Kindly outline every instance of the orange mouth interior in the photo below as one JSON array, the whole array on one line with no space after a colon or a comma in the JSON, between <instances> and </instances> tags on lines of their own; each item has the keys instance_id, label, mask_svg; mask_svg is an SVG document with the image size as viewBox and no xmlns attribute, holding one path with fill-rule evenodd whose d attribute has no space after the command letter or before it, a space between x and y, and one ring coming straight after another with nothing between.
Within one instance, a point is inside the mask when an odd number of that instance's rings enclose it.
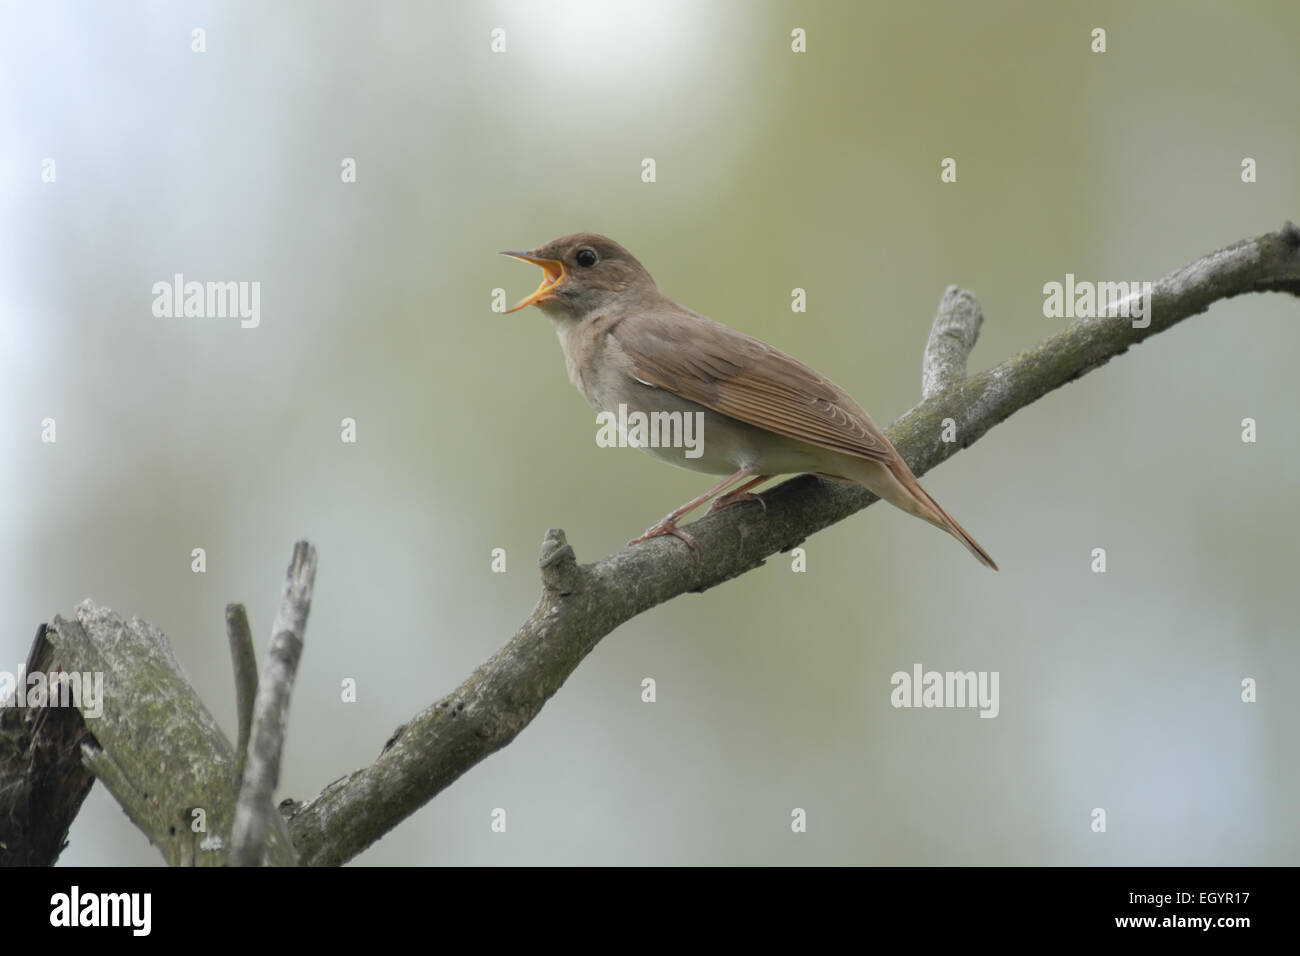
<instances>
[{"instance_id":1,"label":"orange mouth interior","mask_svg":"<svg viewBox=\"0 0 1300 956\"><path fill-rule=\"evenodd\" d=\"M553 289L564 278L565 274L563 263L558 260L542 259L520 253L504 253L514 258L532 263L541 267L544 273L543 281L533 293L506 311L512 313L550 298Z\"/></svg>"}]
</instances>

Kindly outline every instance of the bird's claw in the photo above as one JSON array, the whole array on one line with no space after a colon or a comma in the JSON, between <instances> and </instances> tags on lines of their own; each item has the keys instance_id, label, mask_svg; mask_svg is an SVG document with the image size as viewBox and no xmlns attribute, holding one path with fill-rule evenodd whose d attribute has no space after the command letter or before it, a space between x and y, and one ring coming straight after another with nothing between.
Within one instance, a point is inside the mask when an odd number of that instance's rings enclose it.
<instances>
[{"instance_id":1,"label":"bird's claw","mask_svg":"<svg viewBox=\"0 0 1300 956\"><path fill-rule=\"evenodd\" d=\"M685 543L696 553L697 557L702 557L702 552L699 544L693 535L677 527L675 522L666 519L646 530L644 534L628 542L629 546L643 542L659 536L670 535L676 537Z\"/></svg>"}]
</instances>

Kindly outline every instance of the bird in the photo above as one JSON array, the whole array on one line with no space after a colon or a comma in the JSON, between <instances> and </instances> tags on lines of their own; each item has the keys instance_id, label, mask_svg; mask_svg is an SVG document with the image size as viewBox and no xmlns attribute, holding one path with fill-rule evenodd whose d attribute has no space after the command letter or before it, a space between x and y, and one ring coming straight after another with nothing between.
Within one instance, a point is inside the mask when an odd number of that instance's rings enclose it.
<instances>
[{"instance_id":1,"label":"bird","mask_svg":"<svg viewBox=\"0 0 1300 956\"><path fill-rule=\"evenodd\" d=\"M684 516L712 499L710 511L761 498L749 490L774 476L802 472L859 484L891 504L953 535L985 566L997 571L995 560L920 485L906 462L869 416L842 387L783 351L683 306L661 293L653 277L629 251L606 235L576 232L527 251L506 251L501 254L539 266L544 271L541 286L506 312L536 306L553 321L571 382L599 413L682 413L703 424L702 441L693 458L678 447L642 447L647 452L681 467L727 478L667 515L628 545L671 534L701 555L697 539L677 524Z\"/></svg>"}]
</instances>

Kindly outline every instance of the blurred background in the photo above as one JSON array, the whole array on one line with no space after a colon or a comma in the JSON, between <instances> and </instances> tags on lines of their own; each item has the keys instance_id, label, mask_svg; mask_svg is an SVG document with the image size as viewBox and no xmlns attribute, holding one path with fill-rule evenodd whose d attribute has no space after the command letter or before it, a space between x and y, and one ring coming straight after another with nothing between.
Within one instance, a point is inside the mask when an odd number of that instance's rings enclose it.
<instances>
[{"instance_id":1,"label":"blurred background","mask_svg":"<svg viewBox=\"0 0 1300 956\"><path fill-rule=\"evenodd\" d=\"M672 298L793 353L843 385L884 426L919 400L921 352L940 293L951 282L974 290L987 317L970 369L982 370L1058 331L1064 321L1042 317L1045 281L1155 279L1222 246L1300 218L1296 3L972 3L590 2L0 4L0 669L18 670L37 625L88 597L164 628L191 680L233 739L235 711L222 608L246 601L263 652L293 541L315 543L320 565L280 794L301 799L374 758L394 727L454 687L507 640L538 598L537 552L546 528L563 527L582 562L611 553L708 481L632 450L596 447L594 414L567 380L550 322L538 311L493 313L494 288L514 302L537 287L538 270L495 255L585 229L627 245ZM924 479L928 488L1001 563L994 576L951 540L901 513L877 506L808 540L806 574L783 555L729 585L656 608L607 637L527 730L358 859L365 864L1294 864L1300 861L1296 749L1300 443L1295 434L1300 302L1264 294L1222 302L1021 412ZM924 668L1000 672L1000 715L890 707L890 674ZM242 330L237 319L155 318L152 285L173 277L261 282L261 326ZM60 862L156 864L160 859L99 785L86 802ZM1258 443L1242 444L1242 418L1258 420ZM1259 680L1258 703L1240 702L1245 677ZM808 833L791 833L792 808L808 811ZM958 182L939 182L943 158L956 158ZM357 419L358 442L339 441L344 417ZM489 830L495 807L509 812L506 835ZM642 678L657 680L658 702L641 703ZM343 679L358 680L359 701L340 702ZM491 573L491 549L506 549L507 573ZM57 420L57 444L40 441L42 419ZM1257 160L1258 182L1241 182L1242 158ZM1107 549L1108 572L1091 573L1094 547ZM1107 53L1090 52L1093 28L1107 30ZM790 311L793 288L807 289L807 313ZM207 549L207 573L190 571L194 547ZM807 53L791 52L792 29L806 30ZM1108 811L1106 834L1089 828L1096 807Z\"/></svg>"}]
</instances>

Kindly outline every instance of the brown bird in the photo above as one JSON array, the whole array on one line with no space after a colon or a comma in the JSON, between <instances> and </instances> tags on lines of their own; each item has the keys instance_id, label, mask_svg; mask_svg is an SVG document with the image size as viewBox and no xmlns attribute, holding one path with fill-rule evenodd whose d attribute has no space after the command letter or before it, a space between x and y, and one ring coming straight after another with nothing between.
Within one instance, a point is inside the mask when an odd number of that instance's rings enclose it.
<instances>
[{"instance_id":1,"label":"brown bird","mask_svg":"<svg viewBox=\"0 0 1300 956\"><path fill-rule=\"evenodd\" d=\"M699 552L695 537L676 526L679 518L715 497L711 511L745 500L762 500L748 490L775 475L808 472L860 484L891 504L952 534L986 567L998 569L990 555L922 488L904 460L863 409L839 386L789 355L678 304L663 295L639 261L615 241L597 234L583 233L558 238L532 251L501 253L540 266L545 272L540 288L508 311L536 305L554 321L571 381L596 410L617 414L621 404L627 413L702 413L703 437L695 458L678 447L645 447L648 452L681 467L730 477L666 516L629 544L671 533Z\"/></svg>"}]
</instances>

